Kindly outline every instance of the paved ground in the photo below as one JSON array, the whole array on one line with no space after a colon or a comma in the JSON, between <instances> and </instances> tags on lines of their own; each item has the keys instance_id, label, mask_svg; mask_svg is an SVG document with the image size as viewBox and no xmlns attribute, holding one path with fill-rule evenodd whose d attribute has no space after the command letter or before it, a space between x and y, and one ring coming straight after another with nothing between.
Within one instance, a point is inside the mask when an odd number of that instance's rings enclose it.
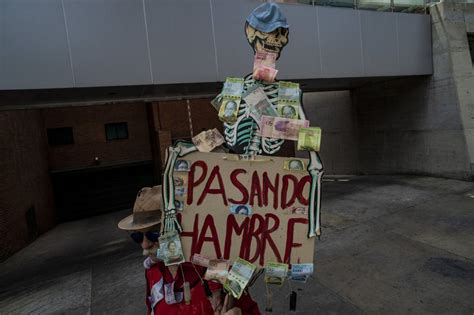
<instances>
[{"instance_id":1,"label":"paved ground","mask_svg":"<svg viewBox=\"0 0 474 315\"><path fill-rule=\"evenodd\" d=\"M372 176L368 177L354 177L349 181L325 182L323 193L323 237L317 242L315 255L316 273L307 285L292 286L298 293L298 313L305 314L321 313L325 314L392 313L403 314L407 313L474 314L474 183L424 177L394 176ZM60 225L0 265L0 314L22 313L111 314L144 314L144 279L141 252L124 234L115 228L117 222L125 215L124 211ZM289 286L274 290L274 314L287 314ZM260 284L250 290L264 310L264 287Z\"/></svg>"}]
</instances>

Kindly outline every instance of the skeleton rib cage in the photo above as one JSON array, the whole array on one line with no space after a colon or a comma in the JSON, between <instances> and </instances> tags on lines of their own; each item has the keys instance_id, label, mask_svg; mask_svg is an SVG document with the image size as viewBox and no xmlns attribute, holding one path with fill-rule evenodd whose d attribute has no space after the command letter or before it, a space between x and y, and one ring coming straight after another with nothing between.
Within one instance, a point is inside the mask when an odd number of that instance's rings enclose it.
<instances>
[{"instance_id":1,"label":"skeleton rib cage","mask_svg":"<svg viewBox=\"0 0 474 315\"><path fill-rule=\"evenodd\" d=\"M239 108L238 120L233 124L224 124L226 141L229 146L243 145L246 154L258 154L264 152L270 155L276 153L280 148L285 140L277 139L261 138L258 133L259 129L258 123L256 118L246 103L242 101ZM173 179L173 171L175 163L178 157L183 157L190 153L198 150L193 144L179 141L173 147L169 147L166 155L166 165L163 178L163 199L165 210L165 214L163 228L163 233L175 231L182 232L181 226L177 219L174 198L175 191ZM324 172L322 162L317 152L313 151L309 151L309 156L310 160L307 169L310 175L311 181L308 204L308 232L307 237L313 237L321 234L320 212L321 202L321 181ZM278 84L267 84L262 87L274 107L278 99ZM257 83L250 76L245 77L244 88L244 92ZM300 119L307 119L302 106L299 107L299 115Z\"/></svg>"},{"instance_id":2,"label":"skeleton rib cage","mask_svg":"<svg viewBox=\"0 0 474 315\"><path fill-rule=\"evenodd\" d=\"M236 122L231 124L227 123L224 123L225 139L229 147L233 149L236 153L248 155L258 155L264 153L270 155L274 154L279 151L284 141L283 139L274 139L262 137L259 134L259 121L251 110L250 106L242 99L239 108L239 110ZM278 84L264 84L262 87L273 107L276 107L278 99ZM245 78L244 85L244 94L257 83L250 74Z\"/></svg>"}]
</instances>

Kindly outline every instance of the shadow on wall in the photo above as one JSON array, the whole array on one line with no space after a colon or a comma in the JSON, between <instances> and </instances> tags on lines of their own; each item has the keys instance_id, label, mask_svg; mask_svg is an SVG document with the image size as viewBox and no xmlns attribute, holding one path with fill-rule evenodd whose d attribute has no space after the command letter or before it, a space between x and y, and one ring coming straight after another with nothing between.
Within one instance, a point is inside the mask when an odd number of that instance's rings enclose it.
<instances>
[{"instance_id":1,"label":"shadow on wall","mask_svg":"<svg viewBox=\"0 0 474 315\"><path fill-rule=\"evenodd\" d=\"M357 140L355 132L356 128L355 123L355 116L351 98L351 92L348 90L340 91L314 92L304 93L304 108L311 125L321 127L322 131L321 148L320 154L324 165L325 174L358 174L357 147ZM305 157L305 153L296 151L297 156Z\"/></svg>"}]
</instances>

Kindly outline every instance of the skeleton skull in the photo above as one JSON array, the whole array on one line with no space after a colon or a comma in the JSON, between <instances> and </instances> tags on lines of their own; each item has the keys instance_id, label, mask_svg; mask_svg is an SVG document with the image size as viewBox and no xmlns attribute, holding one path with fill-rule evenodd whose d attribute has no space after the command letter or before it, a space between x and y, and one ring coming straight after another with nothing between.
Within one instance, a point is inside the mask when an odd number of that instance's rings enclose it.
<instances>
[{"instance_id":1,"label":"skeleton skull","mask_svg":"<svg viewBox=\"0 0 474 315\"><path fill-rule=\"evenodd\" d=\"M281 51L288 42L289 29L283 28L278 28L273 31L268 33L257 30L251 26L247 22L245 26L245 30L248 42L253 48L254 52L261 51L265 51L277 53L277 58L279 58Z\"/></svg>"}]
</instances>

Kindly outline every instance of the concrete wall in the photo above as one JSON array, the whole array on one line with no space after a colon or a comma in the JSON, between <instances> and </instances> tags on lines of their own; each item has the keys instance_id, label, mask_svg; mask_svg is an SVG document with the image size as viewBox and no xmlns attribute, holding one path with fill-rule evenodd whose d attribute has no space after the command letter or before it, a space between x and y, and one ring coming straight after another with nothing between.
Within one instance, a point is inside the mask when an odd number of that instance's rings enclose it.
<instances>
[{"instance_id":1,"label":"concrete wall","mask_svg":"<svg viewBox=\"0 0 474 315\"><path fill-rule=\"evenodd\" d=\"M40 111L6 111L0 112L0 231L0 261L22 248L36 237L36 233L30 234L27 226L26 211L33 206L35 210L37 233L43 233L52 227L55 220L52 188L48 171L46 139L45 131Z\"/></svg>"},{"instance_id":2,"label":"concrete wall","mask_svg":"<svg viewBox=\"0 0 474 315\"><path fill-rule=\"evenodd\" d=\"M357 114L360 172L374 174L422 174L467 179L470 174L469 158L459 113L454 83L452 79L442 80L420 78L407 80L397 80L381 84L376 84L358 89L354 92Z\"/></svg>"},{"instance_id":3,"label":"concrete wall","mask_svg":"<svg viewBox=\"0 0 474 315\"><path fill-rule=\"evenodd\" d=\"M434 71L433 76L407 79L399 79L382 83L366 85L354 91L354 100L357 111L357 120L359 135L359 154L360 170L365 173L396 173L423 174L464 179L473 179L474 160L474 90L473 69L469 53L466 31L472 30L474 18L474 5L446 2L431 9L433 20L433 49Z\"/></svg>"},{"instance_id":4,"label":"concrete wall","mask_svg":"<svg viewBox=\"0 0 474 315\"><path fill-rule=\"evenodd\" d=\"M435 53L441 55L443 59L447 58L449 62L453 81L455 85L459 108L460 115L470 162L471 172L474 176L474 70L467 39L467 33L474 33L474 3L458 3L458 1L449 0L437 6L432 10L433 22L433 34L438 40L440 45L434 45Z\"/></svg>"},{"instance_id":5,"label":"concrete wall","mask_svg":"<svg viewBox=\"0 0 474 315\"><path fill-rule=\"evenodd\" d=\"M43 109L42 114L45 124L45 128L73 127L74 145L49 146L49 167L53 170L88 167L95 165L94 157L99 157L101 164L122 163L147 160L152 160L146 108L144 103L134 103L130 104L95 106ZM127 122L128 128L128 139L107 141L104 123Z\"/></svg>"},{"instance_id":6,"label":"concrete wall","mask_svg":"<svg viewBox=\"0 0 474 315\"><path fill-rule=\"evenodd\" d=\"M212 82L223 81L228 76L243 76L252 71L253 53L245 38L244 27L246 16L262 2L258 0L140 0L93 1L87 0L1 0L0 6L0 90L137 85ZM278 63L279 79L337 78L431 74L430 19L428 15L368 11L319 6L281 4L290 25L290 40Z\"/></svg>"},{"instance_id":7,"label":"concrete wall","mask_svg":"<svg viewBox=\"0 0 474 315\"><path fill-rule=\"evenodd\" d=\"M308 118L312 126L317 126L322 128L321 156L324 166L325 174L358 174L357 133L354 108L352 104L351 95L350 91L332 91L330 92L316 92L304 94L304 108ZM301 152L295 151L298 156L305 156Z\"/></svg>"}]
</instances>

